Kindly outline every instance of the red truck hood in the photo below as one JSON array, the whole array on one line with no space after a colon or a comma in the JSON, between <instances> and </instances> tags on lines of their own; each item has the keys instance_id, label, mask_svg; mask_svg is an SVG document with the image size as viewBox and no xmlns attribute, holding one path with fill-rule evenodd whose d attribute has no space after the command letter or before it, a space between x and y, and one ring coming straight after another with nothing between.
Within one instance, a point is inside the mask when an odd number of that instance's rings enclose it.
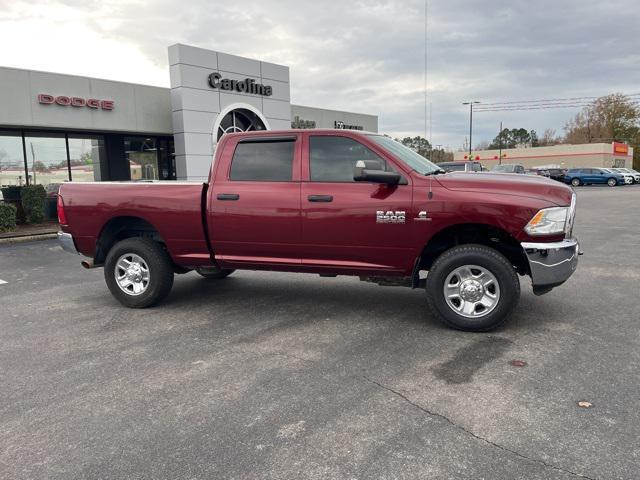
<instances>
[{"instance_id":1,"label":"red truck hood","mask_svg":"<svg viewBox=\"0 0 640 480\"><path fill-rule=\"evenodd\" d=\"M548 201L560 206L566 206L570 205L573 192L571 188L558 182L544 177L519 174L489 173L451 173L435 177L442 186L450 190L474 192L527 197Z\"/></svg>"}]
</instances>

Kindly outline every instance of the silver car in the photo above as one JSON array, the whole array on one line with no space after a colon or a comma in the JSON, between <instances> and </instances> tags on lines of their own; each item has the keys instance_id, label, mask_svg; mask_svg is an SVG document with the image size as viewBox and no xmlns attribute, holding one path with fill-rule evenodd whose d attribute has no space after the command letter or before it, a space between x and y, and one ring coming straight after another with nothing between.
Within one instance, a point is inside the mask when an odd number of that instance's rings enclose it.
<instances>
[{"instance_id":1,"label":"silver car","mask_svg":"<svg viewBox=\"0 0 640 480\"><path fill-rule=\"evenodd\" d=\"M618 171L620 173L626 176L631 174L633 182L631 183L640 183L640 172L638 172L632 169L624 168L618 167L620 168L613 168L612 170Z\"/></svg>"},{"instance_id":2,"label":"silver car","mask_svg":"<svg viewBox=\"0 0 640 480\"><path fill-rule=\"evenodd\" d=\"M616 173L623 176L625 184L630 184L634 183L634 177L630 174L625 172L621 172L619 168L603 168L600 170L603 170L610 173Z\"/></svg>"}]
</instances>

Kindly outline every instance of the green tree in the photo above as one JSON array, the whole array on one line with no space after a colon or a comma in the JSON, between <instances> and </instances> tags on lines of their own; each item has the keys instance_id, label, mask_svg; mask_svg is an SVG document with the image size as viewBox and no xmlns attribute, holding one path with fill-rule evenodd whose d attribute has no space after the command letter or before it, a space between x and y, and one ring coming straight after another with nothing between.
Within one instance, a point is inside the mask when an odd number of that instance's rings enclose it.
<instances>
[{"instance_id":1,"label":"green tree","mask_svg":"<svg viewBox=\"0 0 640 480\"><path fill-rule=\"evenodd\" d=\"M528 131L523 128L514 128L512 129L504 128L493 140L489 146L489 149L499 149L531 147L538 146L538 138L535 130Z\"/></svg>"},{"instance_id":2,"label":"green tree","mask_svg":"<svg viewBox=\"0 0 640 480\"><path fill-rule=\"evenodd\" d=\"M432 149L430 143L426 138L419 136L413 137L406 137L401 140L398 139L396 140L426 158L428 158L430 154Z\"/></svg>"}]
</instances>

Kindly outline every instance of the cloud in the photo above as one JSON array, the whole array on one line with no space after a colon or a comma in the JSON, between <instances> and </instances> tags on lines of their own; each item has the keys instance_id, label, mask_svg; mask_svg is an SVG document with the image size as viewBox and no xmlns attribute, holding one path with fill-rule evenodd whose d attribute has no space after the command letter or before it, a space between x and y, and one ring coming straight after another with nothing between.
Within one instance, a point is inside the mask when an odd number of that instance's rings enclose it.
<instances>
[{"instance_id":1,"label":"cloud","mask_svg":"<svg viewBox=\"0 0 640 480\"><path fill-rule=\"evenodd\" d=\"M7 0L0 2L0 41L12 47L0 51L0 64L59 71L168 86L167 45L180 42L291 66L292 102L300 104L379 114L381 131L397 135L419 134L424 131L423 65L424 57L424 1L304 1L276 0L225 2L207 0L103 1L18 2ZM640 77L637 61L640 42L635 31L640 19L636 1L631 0L487 1L429 1L429 100L432 106L433 143L458 148L468 134L468 111L460 102L471 99L487 102L581 96L597 96L615 91L637 93ZM477 113L474 120L474 138L477 142L495 137L500 119L510 126L543 131L546 127L561 129L574 110L547 110L536 112Z\"/></svg>"}]
</instances>

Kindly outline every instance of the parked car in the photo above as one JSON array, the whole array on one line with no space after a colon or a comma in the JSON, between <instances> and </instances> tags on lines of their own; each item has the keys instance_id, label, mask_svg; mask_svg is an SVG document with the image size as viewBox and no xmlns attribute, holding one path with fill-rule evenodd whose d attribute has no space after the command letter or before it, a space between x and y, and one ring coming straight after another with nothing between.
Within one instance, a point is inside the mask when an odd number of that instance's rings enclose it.
<instances>
[{"instance_id":1,"label":"parked car","mask_svg":"<svg viewBox=\"0 0 640 480\"><path fill-rule=\"evenodd\" d=\"M626 184L632 184L634 180L633 175L617 171L616 169L610 168L603 168L606 172L613 173L617 173L623 176L625 185Z\"/></svg>"},{"instance_id":2,"label":"parked car","mask_svg":"<svg viewBox=\"0 0 640 480\"><path fill-rule=\"evenodd\" d=\"M624 168L613 168L613 170L617 171L625 175L631 175L632 179L632 183L636 183L636 184L640 183L640 172L638 172L632 169Z\"/></svg>"},{"instance_id":3,"label":"parked car","mask_svg":"<svg viewBox=\"0 0 640 480\"><path fill-rule=\"evenodd\" d=\"M58 193L61 183L50 183L45 186L46 195L44 207L45 215L46 219L55 220L57 215L56 209Z\"/></svg>"},{"instance_id":4,"label":"parked car","mask_svg":"<svg viewBox=\"0 0 640 480\"><path fill-rule=\"evenodd\" d=\"M580 246L571 235L577 198L570 187L531 177L449 173L387 136L346 130L289 130L235 133L220 137L207 183L66 183L61 186L58 202L62 248L89 257L82 263L88 268L104 266L105 281L112 294L125 306L139 308L154 306L170 293L175 273L196 272L208 279L223 279L237 269L306 272L323 276L352 275L371 282L425 288L427 300L435 316L453 328L482 332L504 323L516 306L521 291L517 273L531 277L534 293L540 295L565 282L576 269ZM429 271L425 280L419 272Z\"/></svg>"},{"instance_id":5,"label":"parked car","mask_svg":"<svg viewBox=\"0 0 640 480\"><path fill-rule=\"evenodd\" d=\"M524 174L525 170L523 166L518 164L501 164L494 166L491 170L491 172L506 173L511 173Z\"/></svg>"},{"instance_id":6,"label":"parked car","mask_svg":"<svg viewBox=\"0 0 640 480\"><path fill-rule=\"evenodd\" d=\"M476 161L455 161L451 162L444 162L436 164L445 171L448 172L460 171L467 172L479 172L483 171L483 167L481 163Z\"/></svg>"},{"instance_id":7,"label":"parked car","mask_svg":"<svg viewBox=\"0 0 640 480\"><path fill-rule=\"evenodd\" d=\"M599 184L606 184L612 187L625 184L625 180L623 175L617 172L610 172L603 168L577 168L573 169L569 169L565 177L565 183L571 184L575 187L582 185Z\"/></svg>"},{"instance_id":8,"label":"parked car","mask_svg":"<svg viewBox=\"0 0 640 480\"><path fill-rule=\"evenodd\" d=\"M533 175L537 175L542 176L548 178L550 177L550 174L548 170L544 169L539 169L533 168L535 169L530 169L525 172L526 174Z\"/></svg>"},{"instance_id":9,"label":"parked car","mask_svg":"<svg viewBox=\"0 0 640 480\"><path fill-rule=\"evenodd\" d=\"M550 178L557 181L564 182L564 179L567 172L567 169L557 168L550 168L546 170L549 172L549 178Z\"/></svg>"}]
</instances>

